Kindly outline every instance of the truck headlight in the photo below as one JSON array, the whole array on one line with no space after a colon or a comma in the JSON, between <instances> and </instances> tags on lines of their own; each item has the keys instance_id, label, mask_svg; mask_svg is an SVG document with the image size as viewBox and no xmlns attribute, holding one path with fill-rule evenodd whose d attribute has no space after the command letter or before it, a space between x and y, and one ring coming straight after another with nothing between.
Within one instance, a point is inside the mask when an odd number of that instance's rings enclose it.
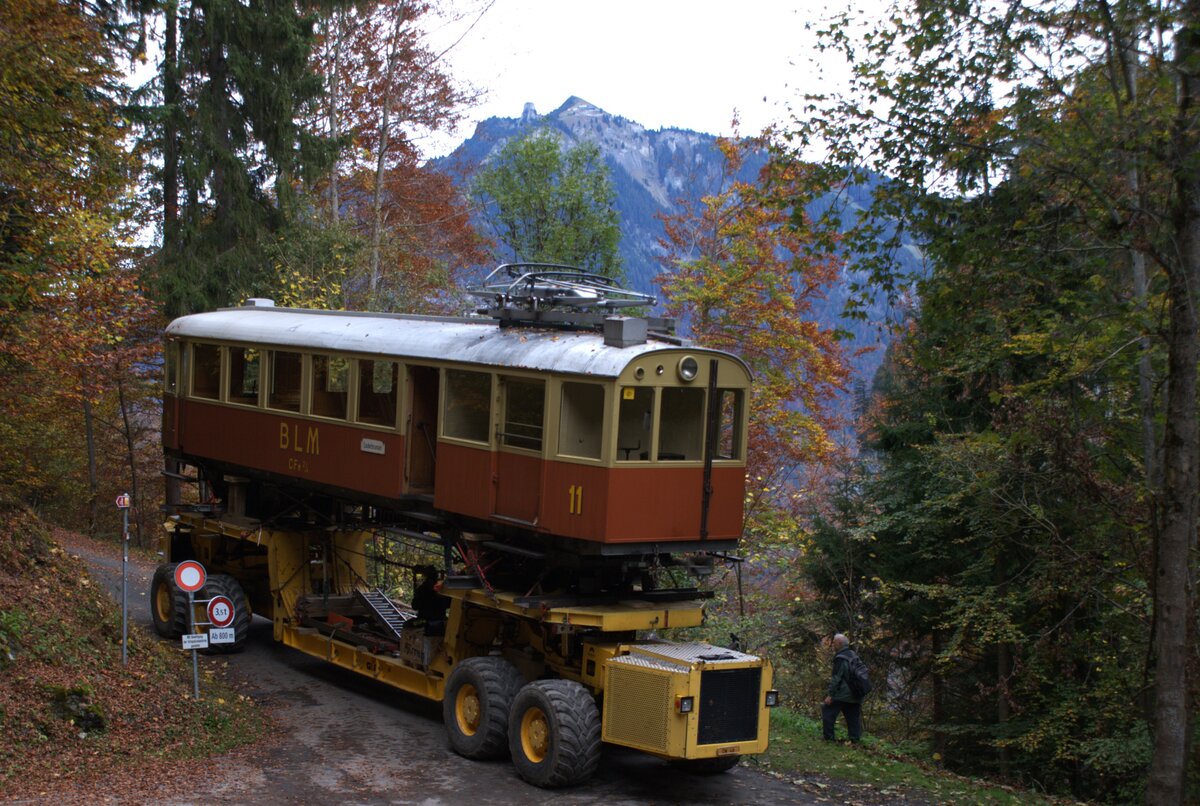
<instances>
[{"instance_id":1,"label":"truck headlight","mask_svg":"<svg viewBox=\"0 0 1200 806\"><path fill-rule=\"evenodd\" d=\"M691 696L677 697L677 711L682 714L691 713L694 709L694 697Z\"/></svg>"},{"instance_id":2,"label":"truck headlight","mask_svg":"<svg viewBox=\"0 0 1200 806\"><path fill-rule=\"evenodd\" d=\"M765 694L765 707L776 707L779 703L779 692L776 690L768 690Z\"/></svg>"}]
</instances>

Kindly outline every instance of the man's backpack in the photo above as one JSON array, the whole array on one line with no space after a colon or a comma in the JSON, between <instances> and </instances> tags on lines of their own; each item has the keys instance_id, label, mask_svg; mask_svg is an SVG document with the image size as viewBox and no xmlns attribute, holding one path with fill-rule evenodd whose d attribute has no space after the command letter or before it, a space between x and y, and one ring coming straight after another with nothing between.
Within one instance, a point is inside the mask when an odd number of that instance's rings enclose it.
<instances>
[{"instance_id":1,"label":"man's backpack","mask_svg":"<svg viewBox=\"0 0 1200 806\"><path fill-rule=\"evenodd\" d=\"M847 679L850 690L856 698L861 699L871 692L872 687L867 666L856 654L852 654L849 659L849 668Z\"/></svg>"}]
</instances>

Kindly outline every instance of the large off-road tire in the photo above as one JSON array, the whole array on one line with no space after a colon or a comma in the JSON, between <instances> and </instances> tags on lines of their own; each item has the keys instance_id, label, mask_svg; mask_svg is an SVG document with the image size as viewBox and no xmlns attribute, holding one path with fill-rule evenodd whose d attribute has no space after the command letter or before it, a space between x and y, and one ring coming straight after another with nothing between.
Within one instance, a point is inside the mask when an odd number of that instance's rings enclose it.
<instances>
[{"instance_id":1,"label":"large off-road tire","mask_svg":"<svg viewBox=\"0 0 1200 806\"><path fill-rule=\"evenodd\" d=\"M509 718L509 748L518 774L529 783L546 788L567 786L584 781L595 773L599 762L602 722L593 696L579 682L562 680L542 680L528 684L516 695Z\"/></svg>"},{"instance_id":2,"label":"large off-road tire","mask_svg":"<svg viewBox=\"0 0 1200 806\"><path fill-rule=\"evenodd\" d=\"M150 598L152 621L155 631L164 638L178 638L183 635L187 628L187 593L175 585L174 576L177 563L166 563L157 566L152 579Z\"/></svg>"},{"instance_id":3,"label":"large off-road tire","mask_svg":"<svg viewBox=\"0 0 1200 806\"><path fill-rule=\"evenodd\" d=\"M233 643L209 644L207 654L229 654L243 651L249 632L252 616L247 597L241 585L234 577L224 574L216 574L208 577L205 586L197 595L197 599L209 599L219 596L224 596L234 603L234 618L230 626L235 630L235 639ZM207 613L203 612L198 618L207 621ZM203 607L198 607L197 611L204 611Z\"/></svg>"},{"instance_id":4,"label":"large off-road tire","mask_svg":"<svg viewBox=\"0 0 1200 806\"><path fill-rule=\"evenodd\" d=\"M447 681L443 703L443 717L452 748L460 755L474 759L490 759L503 757L508 747L508 720L511 705L524 680L519 671L509 662L500 657L486 656L466 659L457 664Z\"/></svg>"},{"instance_id":5,"label":"large off-road tire","mask_svg":"<svg viewBox=\"0 0 1200 806\"><path fill-rule=\"evenodd\" d=\"M673 761L673 765L692 774L701 775L713 775L723 773L737 766L741 759L741 755L729 755L717 757L698 759L688 759Z\"/></svg>"}]
</instances>

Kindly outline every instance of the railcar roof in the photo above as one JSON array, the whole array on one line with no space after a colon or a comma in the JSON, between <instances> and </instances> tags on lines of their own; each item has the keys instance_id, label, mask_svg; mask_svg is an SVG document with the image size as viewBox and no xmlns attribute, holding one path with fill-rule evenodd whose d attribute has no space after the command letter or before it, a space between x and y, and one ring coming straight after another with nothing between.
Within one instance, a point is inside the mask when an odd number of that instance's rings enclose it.
<instances>
[{"instance_id":1,"label":"railcar roof","mask_svg":"<svg viewBox=\"0 0 1200 806\"><path fill-rule=\"evenodd\" d=\"M249 343L286 348L456 362L616 378L634 358L669 349L679 350L680 344L653 341L622 348L605 344L602 334L592 332L499 327L494 320L321 311L267 307L246 307L185 316L172 321L165 331L169 337ZM689 345L689 352L725 354L745 368L738 357Z\"/></svg>"}]
</instances>

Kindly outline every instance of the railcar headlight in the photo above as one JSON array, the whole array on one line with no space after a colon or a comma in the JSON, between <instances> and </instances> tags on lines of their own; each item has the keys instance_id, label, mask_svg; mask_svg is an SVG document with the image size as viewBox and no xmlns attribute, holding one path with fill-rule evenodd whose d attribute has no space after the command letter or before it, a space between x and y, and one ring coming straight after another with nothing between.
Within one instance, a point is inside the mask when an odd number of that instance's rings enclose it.
<instances>
[{"instance_id":1,"label":"railcar headlight","mask_svg":"<svg viewBox=\"0 0 1200 806\"><path fill-rule=\"evenodd\" d=\"M765 707L775 707L779 705L779 692L776 690L768 690L765 695Z\"/></svg>"},{"instance_id":2,"label":"railcar headlight","mask_svg":"<svg viewBox=\"0 0 1200 806\"><path fill-rule=\"evenodd\" d=\"M686 382L691 382L697 377L699 366L695 358L691 356L685 356L680 360L677 370L681 379Z\"/></svg>"},{"instance_id":3,"label":"railcar headlight","mask_svg":"<svg viewBox=\"0 0 1200 806\"><path fill-rule=\"evenodd\" d=\"M691 696L677 697L677 711L682 714L691 713L694 709L694 697Z\"/></svg>"}]
</instances>

